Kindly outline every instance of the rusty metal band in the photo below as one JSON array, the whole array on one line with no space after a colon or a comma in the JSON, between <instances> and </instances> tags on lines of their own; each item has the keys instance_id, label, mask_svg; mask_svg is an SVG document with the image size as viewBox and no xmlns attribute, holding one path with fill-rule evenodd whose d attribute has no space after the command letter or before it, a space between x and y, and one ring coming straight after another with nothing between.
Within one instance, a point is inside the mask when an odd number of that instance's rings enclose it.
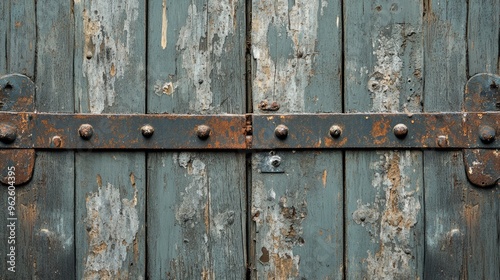
<instances>
[{"instance_id":1,"label":"rusty metal band","mask_svg":"<svg viewBox=\"0 0 500 280\"><path fill-rule=\"evenodd\" d=\"M246 121L245 115L175 115L161 114L155 115L141 114L122 115L63 114L25 113L0 113L0 123L14 126L17 130L15 142L9 143L0 142L0 149L11 148L60 149L149 149L153 150L164 149L246 149L245 135ZM83 132L79 131L84 124L88 128Z\"/></svg>"},{"instance_id":2,"label":"rusty metal band","mask_svg":"<svg viewBox=\"0 0 500 280\"><path fill-rule=\"evenodd\" d=\"M0 142L0 149L20 148L49 149L148 149L152 150L185 149L355 149L459 149L463 148L500 149L500 139L495 139L497 132L500 128L500 112L468 113L377 114L310 114L256 115L196 115L144 114L116 115L21 113L0 113L0 126L14 127L16 136L14 142L4 141ZM249 122L250 118L253 131L250 142ZM82 131L82 125L90 125L90 131Z\"/></svg>"},{"instance_id":3,"label":"rusty metal band","mask_svg":"<svg viewBox=\"0 0 500 280\"><path fill-rule=\"evenodd\" d=\"M254 131L252 144L254 149L267 149L271 147L275 149L326 148L361 149L377 149L382 148L403 149L483 148L488 149L500 148L500 140L494 140L495 133L500 127L500 113L496 112L480 113L472 113L447 113L397 114L313 114L291 115L254 115L253 120ZM493 138L487 141L481 140L481 133L488 128L493 128ZM286 127L288 135L280 140L276 135L278 126Z\"/></svg>"}]
</instances>

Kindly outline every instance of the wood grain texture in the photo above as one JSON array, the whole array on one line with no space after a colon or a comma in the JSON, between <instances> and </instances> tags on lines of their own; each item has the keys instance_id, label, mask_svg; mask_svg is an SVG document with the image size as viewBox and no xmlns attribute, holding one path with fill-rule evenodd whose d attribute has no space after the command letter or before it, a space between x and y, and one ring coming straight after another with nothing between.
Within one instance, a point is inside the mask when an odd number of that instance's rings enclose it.
<instances>
[{"instance_id":1,"label":"wood grain texture","mask_svg":"<svg viewBox=\"0 0 500 280\"><path fill-rule=\"evenodd\" d=\"M422 174L423 172L422 153L418 151L346 151L345 159L346 255L346 279L418 279L422 277L424 255L423 248L424 215ZM348 1L344 3L345 30L344 41L345 55L344 90L345 112L420 112L422 108L421 102L423 85L422 76L423 59L422 28L422 4L416 1L402 3L395 1ZM392 128L381 125L379 129L385 133L392 133Z\"/></svg>"},{"instance_id":2,"label":"wood grain texture","mask_svg":"<svg viewBox=\"0 0 500 280\"><path fill-rule=\"evenodd\" d=\"M500 212L498 201L500 194L498 187L490 189L479 189L469 184L466 178L462 151L446 152L426 151L424 155L425 167L426 235L425 249L426 255L425 278L496 279L500 277L500 259L498 235L499 231L499 221L491 217L498 217ZM498 1L457 1L452 3L426 3L426 14L425 107L426 111L458 111L462 109L464 87L468 77L479 72L498 73L498 32L499 28L498 15Z\"/></svg>"},{"instance_id":3,"label":"wood grain texture","mask_svg":"<svg viewBox=\"0 0 500 280\"><path fill-rule=\"evenodd\" d=\"M15 274L7 273L6 263L2 262L0 266L3 275L0 279L22 279L35 278L66 279L75 275L74 244L74 159L73 152L38 152L32 182L18 188L16 193L18 222L16 246L18 255ZM2 46L5 46L3 73L23 73L38 81L36 85L36 110L44 112L73 112L73 61L67 58L73 56L73 24L70 3L38 3L36 10L33 1L5 1L2 5L7 9L0 12L8 16L2 21L0 29L6 31ZM54 102L54 92L59 92L57 102ZM5 188L2 188L0 196L6 197ZM0 250L2 257L6 248L2 246ZM4 233L2 228L1 240L6 240ZM44 39L36 42L37 35ZM52 79L52 83L39 82ZM2 210L6 208L2 203ZM16 170L21 173L26 171Z\"/></svg>"},{"instance_id":4,"label":"wood grain texture","mask_svg":"<svg viewBox=\"0 0 500 280\"><path fill-rule=\"evenodd\" d=\"M246 274L246 255L245 154L236 152L219 152L215 153L201 152L165 152L148 154L148 277L154 279L244 279ZM149 2L148 25L148 113L245 113L245 1L217 0L169 1L159 0Z\"/></svg>"},{"instance_id":5,"label":"wood grain texture","mask_svg":"<svg viewBox=\"0 0 500 280\"><path fill-rule=\"evenodd\" d=\"M90 151L80 151L75 154L76 190L76 274L78 279L99 279L103 278L124 279L144 279L146 272L145 249L146 245L145 226L145 189L145 153L115 152L94 153ZM134 0L106 1L102 0L92 1L74 2L75 24L75 76L74 80L76 112L85 113L145 113L145 87L146 51L145 32L146 14L144 1ZM97 136L100 132L98 127L94 127L94 132Z\"/></svg>"},{"instance_id":6,"label":"wood grain texture","mask_svg":"<svg viewBox=\"0 0 500 280\"><path fill-rule=\"evenodd\" d=\"M285 173L281 174L259 173L259 163L268 152L257 153L252 156L251 217L252 248L250 253L253 279L341 279L343 274L343 236L342 227L343 219L342 202L343 198L342 183L342 152L334 151L315 152L280 152ZM251 43L253 108L256 115L263 112L259 106L262 101L277 102L280 107L278 113L323 112L342 112L341 84L342 16L340 3L323 1L262 1L254 0L252 4Z\"/></svg>"}]
</instances>

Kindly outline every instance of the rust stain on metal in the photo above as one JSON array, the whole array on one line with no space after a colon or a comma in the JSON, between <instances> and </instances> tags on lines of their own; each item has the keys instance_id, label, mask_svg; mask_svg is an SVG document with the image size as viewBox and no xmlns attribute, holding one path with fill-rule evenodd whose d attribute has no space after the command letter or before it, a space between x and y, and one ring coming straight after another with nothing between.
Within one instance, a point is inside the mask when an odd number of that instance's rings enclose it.
<instances>
[{"instance_id":1,"label":"rust stain on metal","mask_svg":"<svg viewBox=\"0 0 500 280\"><path fill-rule=\"evenodd\" d=\"M262 101L261 101L258 106L259 110L264 111L278 111L280 107L278 103L276 101L270 102L269 102L266 100Z\"/></svg>"},{"instance_id":2,"label":"rust stain on metal","mask_svg":"<svg viewBox=\"0 0 500 280\"><path fill-rule=\"evenodd\" d=\"M323 187L326 188L327 178L327 171L326 168L323 172L322 179Z\"/></svg>"},{"instance_id":3,"label":"rust stain on metal","mask_svg":"<svg viewBox=\"0 0 500 280\"><path fill-rule=\"evenodd\" d=\"M382 120L374 122L371 130L371 134L373 138L373 142L377 145L381 145L388 141L388 133L389 133L391 129L390 122L389 120Z\"/></svg>"},{"instance_id":4,"label":"rust stain on metal","mask_svg":"<svg viewBox=\"0 0 500 280\"><path fill-rule=\"evenodd\" d=\"M470 149L465 149L463 155L464 153L464 162L465 170L468 180L473 184L479 187L488 187L497 186L500 182L500 150L492 150Z\"/></svg>"},{"instance_id":5,"label":"rust stain on metal","mask_svg":"<svg viewBox=\"0 0 500 280\"><path fill-rule=\"evenodd\" d=\"M24 184L28 182L32 179L35 163L35 159L36 155L34 149L11 149L7 150L0 150L0 169L1 183L8 185L13 185L18 186Z\"/></svg>"}]
</instances>

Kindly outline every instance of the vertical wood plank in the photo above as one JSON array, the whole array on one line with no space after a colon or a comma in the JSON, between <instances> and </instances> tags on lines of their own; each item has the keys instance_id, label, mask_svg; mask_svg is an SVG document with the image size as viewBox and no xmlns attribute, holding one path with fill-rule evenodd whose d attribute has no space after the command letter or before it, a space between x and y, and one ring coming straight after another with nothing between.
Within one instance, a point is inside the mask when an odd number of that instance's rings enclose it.
<instances>
[{"instance_id":1,"label":"vertical wood plank","mask_svg":"<svg viewBox=\"0 0 500 280\"><path fill-rule=\"evenodd\" d=\"M284 173L279 174L259 173L259 164L268 153L258 153L252 156L252 189L251 208L253 244L251 251L252 278L257 279L341 279L343 274L343 227L342 152L334 151L315 152L279 152ZM253 109L256 114L264 112L262 104L276 102L280 105L279 113L302 112L340 112L342 108L341 84L342 50L342 15L340 3L333 1L267 1L253 0L252 7L251 40Z\"/></svg>"},{"instance_id":2,"label":"vertical wood plank","mask_svg":"<svg viewBox=\"0 0 500 280\"><path fill-rule=\"evenodd\" d=\"M462 151L444 152L425 151L424 156L425 164L426 238L425 244L426 260L425 274L426 278L496 279L500 277L499 262L500 258L498 234L499 221L491 217L498 217L500 210L498 199L500 192L499 188L479 189L469 184L467 180L463 163ZM434 112L441 111L459 111L462 107L464 87L468 77L479 72L498 73L499 29L499 1L459 1L439 4L428 1L426 5L426 20L425 101L425 110Z\"/></svg>"},{"instance_id":3,"label":"vertical wood plank","mask_svg":"<svg viewBox=\"0 0 500 280\"><path fill-rule=\"evenodd\" d=\"M11 0L9 8L10 23L9 26L9 34L7 42L8 48L8 66L7 73L18 73L26 75L33 79L35 72L35 54L37 39L35 16L36 12L35 5L36 2L31 0Z\"/></svg>"},{"instance_id":4,"label":"vertical wood plank","mask_svg":"<svg viewBox=\"0 0 500 280\"><path fill-rule=\"evenodd\" d=\"M422 279L424 253L423 248L423 172L422 153L418 151L346 151L345 161L346 245L347 279ZM422 28L422 4L417 1L405 1L348 1L344 2L345 32L344 42L345 52L344 92L345 112L420 112L422 108L421 102L423 82L421 77L423 59ZM392 127L382 124L378 128L386 133L392 133Z\"/></svg>"},{"instance_id":5,"label":"vertical wood plank","mask_svg":"<svg viewBox=\"0 0 500 280\"><path fill-rule=\"evenodd\" d=\"M425 203L426 215L425 266L424 277L456 279L465 277L466 266L465 262L466 258L464 245L465 223L460 200L467 188L466 178L464 172L461 152L424 151L425 171ZM466 66L466 30L467 8L466 1L457 1L453 3L444 2L439 5L433 1L425 1L425 67L424 71L425 87L425 110L433 112L446 111L458 111L462 108L464 87L467 79Z\"/></svg>"},{"instance_id":6,"label":"vertical wood plank","mask_svg":"<svg viewBox=\"0 0 500 280\"><path fill-rule=\"evenodd\" d=\"M145 210L145 187L146 181L145 154L138 152L112 152L94 153L90 151L80 151L75 154L76 190L76 270L78 279L143 279L145 275ZM107 1L103 0L83 0L74 2L75 20L75 103L77 113L144 113L146 101L145 96L145 63L146 59L145 26L145 5L143 1L132 0ZM100 131L99 127L94 127L94 134L99 135ZM130 128L131 134L135 131L139 132L139 128Z\"/></svg>"},{"instance_id":7,"label":"vertical wood plank","mask_svg":"<svg viewBox=\"0 0 500 280\"><path fill-rule=\"evenodd\" d=\"M463 209L467 234L466 239L467 257L467 276L470 280L474 278L491 279L500 279L500 238L493 238L499 235L500 229L500 219L491 219L491 217L500 217L500 204L498 199L500 195L500 186L483 190L469 185ZM477 73L483 72L500 74L500 12L500 1L494 0L473 0L468 2L468 27L467 31L468 37L468 76L470 77ZM463 168L463 161L459 166Z\"/></svg>"},{"instance_id":8,"label":"vertical wood plank","mask_svg":"<svg viewBox=\"0 0 500 280\"><path fill-rule=\"evenodd\" d=\"M16 233L17 256L16 261L16 273L8 273L4 261L0 266L4 279L23 279L34 278L67 279L75 276L74 245L74 171L73 167L74 159L73 152L37 152L33 180L26 185L17 188L16 195L18 226ZM35 10L34 1L5 1L1 4L5 9L1 13L6 15L1 24L6 24L0 28L5 31L2 46L6 46L2 52L4 66L2 72L27 74L36 81L36 110L43 112L73 112L73 61L69 58L73 57L73 27L71 3L52 3L38 2ZM54 92L59 92L58 101L54 102ZM0 250L2 256L5 256L4 251L3 245ZM1 196L5 197L4 188L1 189ZM35 41L37 35L44 40ZM5 236L2 229L1 240ZM23 169L16 172L22 173ZM6 209L2 203L2 209Z\"/></svg>"},{"instance_id":9,"label":"vertical wood plank","mask_svg":"<svg viewBox=\"0 0 500 280\"><path fill-rule=\"evenodd\" d=\"M148 277L154 279L244 279L246 274L246 255L245 154L234 152L164 152L148 154ZM184 1L159 0L148 2L148 113L195 113L200 114L245 113L245 2L241 0L200 0Z\"/></svg>"}]
</instances>

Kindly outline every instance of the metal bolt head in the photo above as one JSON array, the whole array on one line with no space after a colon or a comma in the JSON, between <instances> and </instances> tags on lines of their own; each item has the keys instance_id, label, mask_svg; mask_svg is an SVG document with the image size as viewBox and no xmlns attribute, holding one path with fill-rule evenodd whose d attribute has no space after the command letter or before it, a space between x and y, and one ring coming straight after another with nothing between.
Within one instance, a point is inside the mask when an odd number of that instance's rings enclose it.
<instances>
[{"instance_id":1,"label":"metal bolt head","mask_svg":"<svg viewBox=\"0 0 500 280\"><path fill-rule=\"evenodd\" d=\"M279 167L281 163L281 157L276 155L274 156L272 156L269 160L270 164L274 167Z\"/></svg>"},{"instance_id":2,"label":"metal bolt head","mask_svg":"<svg viewBox=\"0 0 500 280\"><path fill-rule=\"evenodd\" d=\"M150 125L145 125L141 127L141 131L142 135L146 138L149 138L153 136L154 132L154 128Z\"/></svg>"},{"instance_id":3,"label":"metal bolt head","mask_svg":"<svg viewBox=\"0 0 500 280\"><path fill-rule=\"evenodd\" d=\"M93 135L93 129L92 125L88 124L82 124L79 129L79 134L81 138L85 140L89 140Z\"/></svg>"},{"instance_id":4,"label":"metal bolt head","mask_svg":"<svg viewBox=\"0 0 500 280\"><path fill-rule=\"evenodd\" d=\"M437 138L437 144L438 146L443 148L448 147L449 143L448 141L448 137L445 135L439 135Z\"/></svg>"},{"instance_id":5,"label":"metal bolt head","mask_svg":"<svg viewBox=\"0 0 500 280\"><path fill-rule=\"evenodd\" d=\"M199 139L204 140L208 139L210 135L211 131L211 128L209 126L205 125L199 125L197 128L197 135Z\"/></svg>"},{"instance_id":6,"label":"metal bolt head","mask_svg":"<svg viewBox=\"0 0 500 280\"><path fill-rule=\"evenodd\" d=\"M408 132L408 127L404 124L398 124L394 126L393 131L396 137L400 139L403 139L407 136Z\"/></svg>"},{"instance_id":7,"label":"metal bolt head","mask_svg":"<svg viewBox=\"0 0 500 280\"><path fill-rule=\"evenodd\" d=\"M289 130L287 126L283 125L278 125L275 129L275 134L277 138L282 139L282 140L287 138Z\"/></svg>"},{"instance_id":8,"label":"metal bolt head","mask_svg":"<svg viewBox=\"0 0 500 280\"><path fill-rule=\"evenodd\" d=\"M332 127L331 125L329 132L331 137L336 138L340 137L342 133L342 131L341 127L337 125L333 125Z\"/></svg>"},{"instance_id":9,"label":"metal bolt head","mask_svg":"<svg viewBox=\"0 0 500 280\"><path fill-rule=\"evenodd\" d=\"M0 141L6 144L8 144L12 143L16 140L17 136L17 128L11 124L7 123L1 123L0 126Z\"/></svg>"},{"instance_id":10,"label":"metal bolt head","mask_svg":"<svg viewBox=\"0 0 500 280\"><path fill-rule=\"evenodd\" d=\"M52 142L55 147L61 147L62 143L62 140L60 136L55 136L52 138Z\"/></svg>"},{"instance_id":11,"label":"metal bolt head","mask_svg":"<svg viewBox=\"0 0 500 280\"><path fill-rule=\"evenodd\" d=\"M494 142L496 134L496 132L494 128L490 126L484 125L479 128L479 137L482 142L486 144L488 144Z\"/></svg>"}]
</instances>

